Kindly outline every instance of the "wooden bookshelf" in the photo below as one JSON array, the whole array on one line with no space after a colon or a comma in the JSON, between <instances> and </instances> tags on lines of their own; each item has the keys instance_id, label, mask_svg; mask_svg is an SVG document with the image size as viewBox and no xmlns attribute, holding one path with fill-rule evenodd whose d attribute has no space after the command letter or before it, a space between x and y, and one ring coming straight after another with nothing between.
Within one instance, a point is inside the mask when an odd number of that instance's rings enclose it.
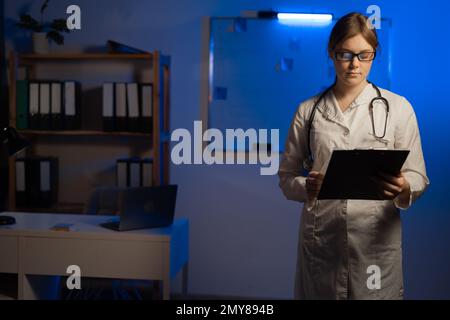
<instances>
[{"instance_id":1,"label":"wooden bookshelf","mask_svg":"<svg viewBox=\"0 0 450 320\"><path fill-rule=\"evenodd\" d=\"M125 132L115 132L93 131L82 130L76 131L58 131L36 130L18 130L19 133L26 136L104 136L108 137L112 136L133 137L151 138L153 136L149 133L145 133Z\"/></svg>"},{"instance_id":2,"label":"wooden bookshelf","mask_svg":"<svg viewBox=\"0 0 450 320\"><path fill-rule=\"evenodd\" d=\"M54 63L78 62L83 63L98 63L102 61L111 61L145 63L152 72L153 92L153 133L123 132L107 132L96 130L61 131L41 130L18 130L19 133L31 139L33 147L26 151L26 155L37 156L47 156L42 154L35 154L35 146L41 144L39 137L70 137L71 141L78 138L81 144L92 141L84 137L95 137L116 138L138 139L138 141L146 140L150 141L147 145L153 160L153 186L169 184L170 179L169 170L169 140L166 136L170 130L169 126L170 82L170 56L163 55L158 51L146 54L119 54L97 53L68 53L34 54L18 54L10 51L8 62L9 100L9 122L11 127L16 127L16 78L18 67L24 67L28 69L29 80L39 80L35 75L35 67L42 63L42 67ZM9 184L8 211L17 211L15 192L16 188L15 181L16 174L14 158L9 158ZM45 211L58 213L80 213L82 208L79 204L74 206L68 206L62 203L58 203L51 209L27 208L20 208L21 211L41 212ZM61 152L71 152L64 149L71 147L62 145ZM93 144L102 142L92 140ZM71 74L66 77L71 79ZM99 87L103 84L98 83Z\"/></svg>"},{"instance_id":3,"label":"wooden bookshelf","mask_svg":"<svg viewBox=\"0 0 450 320\"><path fill-rule=\"evenodd\" d=\"M45 61L71 60L148 60L153 59L153 53L145 54L119 54L97 53L59 53L57 54L23 54L18 56L22 62Z\"/></svg>"}]
</instances>

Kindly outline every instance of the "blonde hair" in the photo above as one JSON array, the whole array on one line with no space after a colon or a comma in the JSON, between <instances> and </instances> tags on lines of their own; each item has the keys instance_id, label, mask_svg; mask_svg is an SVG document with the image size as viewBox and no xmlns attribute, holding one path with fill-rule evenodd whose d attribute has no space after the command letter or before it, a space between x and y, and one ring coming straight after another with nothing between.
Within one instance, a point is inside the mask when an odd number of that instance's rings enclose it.
<instances>
[{"instance_id":1,"label":"blonde hair","mask_svg":"<svg viewBox=\"0 0 450 320\"><path fill-rule=\"evenodd\" d=\"M368 18L360 13L353 12L344 16L338 20L334 27L330 35L328 46L328 53L330 54L334 51L338 44L350 38L359 34L372 46L375 52L379 49L379 45L378 38L375 28L370 28Z\"/></svg>"}]
</instances>

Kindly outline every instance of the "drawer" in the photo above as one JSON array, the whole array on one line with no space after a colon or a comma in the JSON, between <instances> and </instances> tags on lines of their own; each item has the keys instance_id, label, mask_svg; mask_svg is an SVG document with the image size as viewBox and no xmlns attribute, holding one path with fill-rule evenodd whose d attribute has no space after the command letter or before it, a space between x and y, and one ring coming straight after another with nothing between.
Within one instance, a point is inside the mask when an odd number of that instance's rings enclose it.
<instances>
[{"instance_id":1,"label":"drawer","mask_svg":"<svg viewBox=\"0 0 450 320\"><path fill-rule=\"evenodd\" d=\"M0 236L0 273L18 273L18 238L16 237Z\"/></svg>"},{"instance_id":2,"label":"drawer","mask_svg":"<svg viewBox=\"0 0 450 320\"><path fill-rule=\"evenodd\" d=\"M76 265L80 267L82 277L119 278L136 279L147 279L162 280L169 269L169 247L167 243L159 242L131 241L101 240L40 238L25 238L23 256L24 270L25 274L44 275L65 275L69 265Z\"/></svg>"}]
</instances>

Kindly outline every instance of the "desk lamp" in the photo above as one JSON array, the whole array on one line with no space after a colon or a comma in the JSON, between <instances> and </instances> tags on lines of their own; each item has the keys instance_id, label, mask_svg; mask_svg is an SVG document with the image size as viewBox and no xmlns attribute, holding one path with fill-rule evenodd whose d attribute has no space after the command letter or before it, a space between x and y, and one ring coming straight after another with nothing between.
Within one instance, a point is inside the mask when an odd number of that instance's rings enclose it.
<instances>
[{"instance_id":1,"label":"desk lamp","mask_svg":"<svg viewBox=\"0 0 450 320\"><path fill-rule=\"evenodd\" d=\"M30 145L29 141L22 137L18 133L13 127L8 127L3 129L0 133L0 139L1 147L6 149L10 157L13 156ZM0 226L9 225L15 224L15 220L14 217L6 216L0 216Z\"/></svg>"}]
</instances>

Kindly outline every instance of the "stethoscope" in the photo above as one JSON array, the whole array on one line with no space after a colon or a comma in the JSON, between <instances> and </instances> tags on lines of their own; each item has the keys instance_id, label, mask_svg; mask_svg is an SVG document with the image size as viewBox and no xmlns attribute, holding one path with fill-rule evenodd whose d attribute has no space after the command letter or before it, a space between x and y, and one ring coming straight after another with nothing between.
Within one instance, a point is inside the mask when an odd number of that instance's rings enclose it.
<instances>
[{"instance_id":1,"label":"stethoscope","mask_svg":"<svg viewBox=\"0 0 450 320\"><path fill-rule=\"evenodd\" d=\"M384 142L386 141L384 138L386 134L387 125L389 110L389 104L388 100L382 97L381 93L378 87L374 83L369 82L377 92L377 97L372 99L369 105L369 110L371 119L372 127L372 134L376 140ZM335 83L323 92L315 103L307 124L307 146L308 156L305 160L304 164L304 168L308 170L312 170L312 165L314 160L311 149L310 134L312 126L316 111L320 103L330 91L334 88ZM380 101L385 104L386 108L386 115L383 134L382 136L377 136L375 126L374 114L373 111L375 101Z\"/></svg>"}]
</instances>

